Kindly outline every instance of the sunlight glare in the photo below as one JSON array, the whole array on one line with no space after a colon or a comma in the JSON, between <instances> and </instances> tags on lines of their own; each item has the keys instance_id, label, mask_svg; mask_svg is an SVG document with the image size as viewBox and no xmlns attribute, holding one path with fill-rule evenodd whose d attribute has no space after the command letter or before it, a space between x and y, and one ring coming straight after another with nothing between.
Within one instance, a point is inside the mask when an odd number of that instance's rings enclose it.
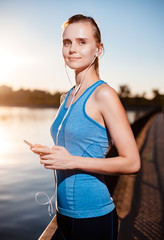
<instances>
[{"instance_id":1,"label":"sunlight glare","mask_svg":"<svg viewBox=\"0 0 164 240\"><path fill-rule=\"evenodd\" d=\"M5 161L4 158L5 154L9 149L9 145L7 141L5 141L5 131L4 133L2 126L0 129L0 164L4 162Z\"/></svg>"},{"instance_id":2,"label":"sunlight glare","mask_svg":"<svg viewBox=\"0 0 164 240\"><path fill-rule=\"evenodd\" d=\"M9 53L3 49L0 49L0 67L1 65L0 72L0 77L2 81L3 79L1 78L3 78L9 73L19 64L23 63L23 59L17 56L13 55Z\"/></svg>"}]
</instances>

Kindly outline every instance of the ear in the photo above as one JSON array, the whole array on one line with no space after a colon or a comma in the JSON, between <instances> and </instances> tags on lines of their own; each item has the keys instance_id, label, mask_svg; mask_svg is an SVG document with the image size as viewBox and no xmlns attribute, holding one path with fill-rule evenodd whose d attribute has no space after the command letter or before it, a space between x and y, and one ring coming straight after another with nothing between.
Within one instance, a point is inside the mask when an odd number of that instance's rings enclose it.
<instances>
[{"instance_id":1,"label":"ear","mask_svg":"<svg viewBox=\"0 0 164 240\"><path fill-rule=\"evenodd\" d=\"M102 43L97 47L95 56L98 57L100 56L103 50L103 43Z\"/></svg>"},{"instance_id":2,"label":"ear","mask_svg":"<svg viewBox=\"0 0 164 240\"><path fill-rule=\"evenodd\" d=\"M95 56L98 57L99 55L99 48L97 48Z\"/></svg>"}]
</instances>

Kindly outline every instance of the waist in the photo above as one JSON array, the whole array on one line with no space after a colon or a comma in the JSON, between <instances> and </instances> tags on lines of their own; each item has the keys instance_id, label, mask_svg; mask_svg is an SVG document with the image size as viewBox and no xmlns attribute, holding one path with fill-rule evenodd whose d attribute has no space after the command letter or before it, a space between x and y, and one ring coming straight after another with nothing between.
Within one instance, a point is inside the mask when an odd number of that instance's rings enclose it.
<instances>
[{"instance_id":1,"label":"waist","mask_svg":"<svg viewBox=\"0 0 164 240\"><path fill-rule=\"evenodd\" d=\"M91 217L100 216L108 213L114 209L113 199L111 197L107 187L104 182L103 176L98 174L91 174L83 172L78 172L72 171L58 171L58 194L57 199L58 209L62 214L67 216L80 218L87 217Z\"/></svg>"}]
</instances>

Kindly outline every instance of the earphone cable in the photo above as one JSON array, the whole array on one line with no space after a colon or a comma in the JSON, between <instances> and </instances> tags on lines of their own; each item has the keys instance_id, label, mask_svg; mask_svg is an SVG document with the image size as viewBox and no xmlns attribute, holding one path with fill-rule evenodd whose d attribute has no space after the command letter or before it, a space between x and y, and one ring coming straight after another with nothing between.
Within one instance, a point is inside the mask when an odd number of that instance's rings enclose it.
<instances>
[{"instance_id":1,"label":"earphone cable","mask_svg":"<svg viewBox=\"0 0 164 240\"><path fill-rule=\"evenodd\" d=\"M39 192L35 195L35 199L38 204L41 205L48 205L48 211L50 216L52 216L54 211L53 212L53 207L52 202L53 198L57 195L57 174L55 169L54 172L55 187L53 196L51 198L44 192ZM58 144L58 139L60 131L62 127L63 123L66 118L67 117L72 105L76 95L80 88L89 69L94 62L97 56L96 55L88 67L80 83L77 87L72 97L71 101L65 114L58 128L55 141L56 147ZM47 202L42 202L38 200L38 196L40 195L44 195L48 200ZM72 84L68 74L67 69L66 71L67 75L68 78L72 86ZM57 209L57 201L55 201L55 209ZM66 65L65 64L65 69L66 69Z\"/></svg>"}]
</instances>

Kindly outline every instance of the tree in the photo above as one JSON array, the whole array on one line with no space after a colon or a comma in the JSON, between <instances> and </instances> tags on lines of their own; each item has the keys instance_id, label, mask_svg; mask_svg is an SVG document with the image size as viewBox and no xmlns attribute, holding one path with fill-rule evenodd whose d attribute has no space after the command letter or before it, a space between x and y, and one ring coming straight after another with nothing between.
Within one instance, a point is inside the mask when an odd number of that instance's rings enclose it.
<instances>
[{"instance_id":1,"label":"tree","mask_svg":"<svg viewBox=\"0 0 164 240\"><path fill-rule=\"evenodd\" d=\"M11 87L5 85L1 85L0 88L0 95L3 96L7 96L5 95L10 96L13 92L13 91Z\"/></svg>"},{"instance_id":2,"label":"tree","mask_svg":"<svg viewBox=\"0 0 164 240\"><path fill-rule=\"evenodd\" d=\"M159 90L158 89L154 89L152 90L154 97L155 98L156 98L160 96Z\"/></svg>"},{"instance_id":3,"label":"tree","mask_svg":"<svg viewBox=\"0 0 164 240\"><path fill-rule=\"evenodd\" d=\"M119 96L125 98L125 97L129 97L131 94L131 93L130 89L128 85L123 85L119 86Z\"/></svg>"}]
</instances>

